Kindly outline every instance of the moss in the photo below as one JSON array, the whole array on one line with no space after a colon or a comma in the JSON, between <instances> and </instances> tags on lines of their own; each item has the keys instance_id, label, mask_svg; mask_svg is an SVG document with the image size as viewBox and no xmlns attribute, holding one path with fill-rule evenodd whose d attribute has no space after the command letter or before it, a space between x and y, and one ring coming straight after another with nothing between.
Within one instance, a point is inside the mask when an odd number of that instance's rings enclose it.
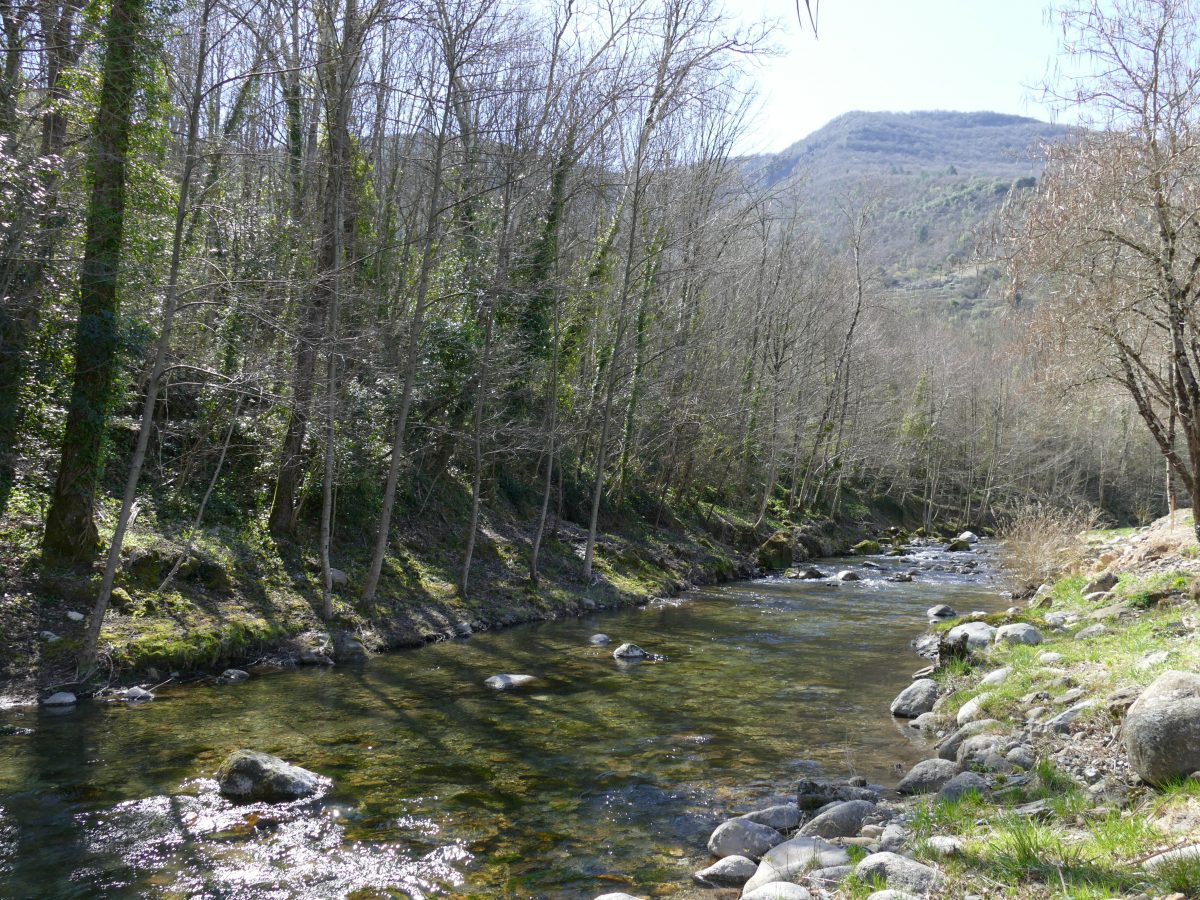
<instances>
[{"instance_id":1,"label":"moss","mask_svg":"<svg viewBox=\"0 0 1200 900\"><path fill-rule=\"evenodd\" d=\"M793 552L789 533L778 531L769 538L758 548L757 555L758 562L761 567L769 571L776 571L785 569L793 563Z\"/></svg>"},{"instance_id":2,"label":"moss","mask_svg":"<svg viewBox=\"0 0 1200 900\"><path fill-rule=\"evenodd\" d=\"M881 553L882 549L881 544L877 541L869 539L864 539L851 548L852 553L859 555L872 555Z\"/></svg>"}]
</instances>

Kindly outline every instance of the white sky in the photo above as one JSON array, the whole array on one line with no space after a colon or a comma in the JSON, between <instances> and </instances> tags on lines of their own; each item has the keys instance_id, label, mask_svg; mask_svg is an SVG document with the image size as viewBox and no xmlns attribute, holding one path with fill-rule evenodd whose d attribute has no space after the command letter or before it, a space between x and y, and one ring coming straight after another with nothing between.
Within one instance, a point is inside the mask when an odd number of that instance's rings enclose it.
<instances>
[{"instance_id":1,"label":"white sky","mask_svg":"<svg viewBox=\"0 0 1200 900\"><path fill-rule=\"evenodd\" d=\"M1060 30L1056 21L1047 20L1047 0L824 0L820 1L817 37L797 23L794 0L726 0L747 21L765 17L781 24L774 41L784 55L759 61L754 67L760 98L740 153L779 151L841 114L853 110L886 111L941 110L1005 112L1052 120L1053 112L1038 101L1037 85L1045 78L1056 54Z\"/></svg>"}]
</instances>

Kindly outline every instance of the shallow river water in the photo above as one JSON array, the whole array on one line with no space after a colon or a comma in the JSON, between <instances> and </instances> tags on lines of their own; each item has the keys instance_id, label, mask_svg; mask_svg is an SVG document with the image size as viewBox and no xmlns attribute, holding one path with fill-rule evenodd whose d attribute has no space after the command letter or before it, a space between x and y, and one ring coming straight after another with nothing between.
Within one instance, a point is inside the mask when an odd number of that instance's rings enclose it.
<instances>
[{"instance_id":1,"label":"shallow river water","mask_svg":"<svg viewBox=\"0 0 1200 900\"><path fill-rule=\"evenodd\" d=\"M640 609L526 626L375 658L362 668L308 669L254 678L243 684L162 691L156 701L138 706L86 704L60 715L25 707L0 711L0 724L33 731L0 736L0 897L308 898L585 898L621 889L653 897L695 897L688 874L706 862L705 839L722 817L786 798L790 783L818 768L831 776L855 773L888 783L926 751L916 733L887 716L888 703L922 663L909 646L926 628L925 609L943 601L962 611L1006 606L988 577L932 571L910 584L885 582L883 574L918 563L879 559L883 572L861 569L861 560L822 561L822 569L856 568L865 580L843 584L765 579L700 590ZM282 805L237 806L218 797L211 775L228 752L242 746L267 751L333 778L333 786L318 800ZM497 694L484 686L484 678L502 672L538 675L534 688ZM627 639L667 658L659 663L617 664L611 646ZM597 630L613 636L609 649L588 644ZM926 553L924 563L945 564L948 557Z\"/></svg>"}]
</instances>

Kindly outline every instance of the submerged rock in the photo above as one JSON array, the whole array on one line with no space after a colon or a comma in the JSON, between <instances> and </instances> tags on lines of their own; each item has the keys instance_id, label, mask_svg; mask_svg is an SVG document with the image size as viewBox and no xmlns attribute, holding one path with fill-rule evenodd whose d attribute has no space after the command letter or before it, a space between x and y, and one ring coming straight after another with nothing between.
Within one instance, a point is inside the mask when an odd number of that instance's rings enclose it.
<instances>
[{"instance_id":1,"label":"submerged rock","mask_svg":"<svg viewBox=\"0 0 1200 900\"><path fill-rule=\"evenodd\" d=\"M602 633L592 634L588 642L594 645L601 646L609 644L611 640L608 635Z\"/></svg>"},{"instance_id":2,"label":"submerged rock","mask_svg":"<svg viewBox=\"0 0 1200 900\"><path fill-rule=\"evenodd\" d=\"M223 684L232 684L241 682L249 679L249 673L243 670L234 668L223 670L217 681Z\"/></svg>"},{"instance_id":3,"label":"submerged rock","mask_svg":"<svg viewBox=\"0 0 1200 900\"><path fill-rule=\"evenodd\" d=\"M43 706L68 706L77 704L77 698L75 694L71 692L62 691L54 693L40 701Z\"/></svg>"},{"instance_id":4,"label":"submerged rock","mask_svg":"<svg viewBox=\"0 0 1200 900\"><path fill-rule=\"evenodd\" d=\"M527 674L500 674L489 677L484 681L485 685L492 689L500 691L507 690L524 686L535 681L537 677Z\"/></svg>"},{"instance_id":5,"label":"submerged rock","mask_svg":"<svg viewBox=\"0 0 1200 900\"><path fill-rule=\"evenodd\" d=\"M856 573L850 570L844 570L837 573L835 579L840 582L849 582L861 580L860 576Z\"/></svg>"},{"instance_id":6,"label":"submerged rock","mask_svg":"<svg viewBox=\"0 0 1200 900\"><path fill-rule=\"evenodd\" d=\"M273 802L294 800L310 796L317 792L321 786L321 777L310 771L291 764L277 757L256 751L241 749L231 754L217 772L220 793L230 799Z\"/></svg>"}]
</instances>

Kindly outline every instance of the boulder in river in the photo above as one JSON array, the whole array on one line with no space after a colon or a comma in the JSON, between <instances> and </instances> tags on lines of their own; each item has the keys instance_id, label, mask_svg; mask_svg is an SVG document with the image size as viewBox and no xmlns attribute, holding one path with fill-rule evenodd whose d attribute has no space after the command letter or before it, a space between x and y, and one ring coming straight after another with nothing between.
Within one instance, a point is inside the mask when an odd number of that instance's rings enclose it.
<instances>
[{"instance_id":1,"label":"boulder in river","mask_svg":"<svg viewBox=\"0 0 1200 900\"><path fill-rule=\"evenodd\" d=\"M309 631L298 636L295 640L297 662L308 665L334 665L333 655L334 651L331 635L322 631Z\"/></svg>"},{"instance_id":2,"label":"boulder in river","mask_svg":"<svg viewBox=\"0 0 1200 900\"><path fill-rule=\"evenodd\" d=\"M310 771L291 764L277 757L256 751L241 749L233 752L225 761L217 772L220 793L228 798L239 800L274 802L295 800L313 795L321 786L321 777Z\"/></svg>"},{"instance_id":3,"label":"boulder in river","mask_svg":"<svg viewBox=\"0 0 1200 900\"><path fill-rule=\"evenodd\" d=\"M636 660L647 659L650 655L636 644L628 642L622 644L613 651L613 657L618 660Z\"/></svg>"},{"instance_id":4,"label":"boulder in river","mask_svg":"<svg viewBox=\"0 0 1200 900\"><path fill-rule=\"evenodd\" d=\"M56 692L41 700L41 705L53 707L56 706L61 707L75 705L77 702L77 696L71 692L62 691Z\"/></svg>"},{"instance_id":5,"label":"boulder in river","mask_svg":"<svg viewBox=\"0 0 1200 900\"><path fill-rule=\"evenodd\" d=\"M610 892L596 897L595 900L644 900L644 898L640 898L623 892Z\"/></svg>"},{"instance_id":6,"label":"boulder in river","mask_svg":"<svg viewBox=\"0 0 1200 900\"><path fill-rule=\"evenodd\" d=\"M121 699L130 702L142 702L151 701L156 697L152 692L139 686L133 686L126 689L122 692Z\"/></svg>"},{"instance_id":7,"label":"boulder in river","mask_svg":"<svg viewBox=\"0 0 1200 900\"><path fill-rule=\"evenodd\" d=\"M921 896L927 895L940 888L944 882L944 877L933 868L892 852L882 852L869 855L859 862L855 869L855 875L862 882L868 883L874 880L883 880L889 888L909 891Z\"/></svg>"},{"instance_id":8,"label":"boulder in river","mask_svg":"<svg viewBox=\"0 0 1200 900\"><path fill-rule=\"evenodd\" d=\"M755 874L758 864L746 856L733 855L722 858L714 864L695 873L693 877L699 883L707 886L730 887L741 887Z\"/></svg>"},{"instance_id":9,"label":"boulder in river","mask_svg":"<svg viewBox=\"0 0 1200 900\"><path fill-rule=\"evenodd\" d=\"M931 618L952 618L958 615L953 608L946 604L937 604L927 610L927 615Z\"/></svg>"},{"instance_id":10,"label":"boulder in river","mask_svg":"<svg viewBox=\"0 0 1200 900\"><path fill-rule=\"evenodd\" d=\"M802 817L799 808L796 804L779 804L745 814L739 818L765 825L782 832L789 831L797 827Z\"/></svg>"},{"instance_id":11,"label":"boulder in river","mask_svg":"<svg viewBox=\"0 0 1200 900\"><path fill-rule=\"evenodd\" d=\"M594 645L601 646L609 644L611 640L608 635L602 633L598 633L593 635L589 638L589 642Z\"/></svg>"},{"instance_id":12,"label":"boulder in river","mask_svg":"<svg viewBox=\"0 0 1200 900\"><path fill-rule=\"evenodd\" d=\"M857 835L867 817L876 812L875 803L863 800L851 800L835 804L806 823L799 831L800 836L831 838L851 837Z\"/></svg>"},{"instance_id":13,"label":"boulder in river","mask_svg":"<svg viewBox=\"0 0 1200 900\"><path fill-rule=\"evenodd\" d=\"M746 883L743 899L758 888L778 882L793 882L810 870L846 865L851 861L845 850L819 837L797 837L777 845L764 855L754 876Z\"/></svg>"},{"instance_id":14,"label":"boulder in river","mask_svg":"<svg viewBox=\"0 0 1200 900\"><path fill-rule=\"evenodd\" d=\"M968 530L961 533L957 538L957 540L966 542L969 544L974 544L979 541L979 537L973 532Z\"/></svg>"},{"instance_id":15,"label":"boulder in river","mask_svg":"<svg viewBox=\"0 0 1200 900\"><path fill-rule=\"evenodd\" d=\"M956 539L951 541L946 545L945 550L947 552L961 552L968 551L972 548L969 542L960 539Z\"/></svg>"},{"instance_id":16,"label":"boulder in river","mask_svg":"<svg viewBox=\"0 0 1200 900\"><path fill-rule=\"evenodd\" d=\"M495 690L500 691L522 687L535 681L537 677L526 674L499 674L490 677L485 680L485 685Z\"/></svg>"},{"instance_id":17,"label":"boulder in river","mask_svg":"<svg viewBox=\"0 0 1200 900\"><path fill-rule=\"evenodd\" d=\"M776 571L785 569L792 565L793 559L793 549L789 534L785 531L778 531L764 542L758 549L757 558L759 566L769 571Z\"/></svg>"},{"instance_id":18,"label":"boulder in river","mask_svg":"<svg viewBox=\"0 0 1200 900\"><path fill-rule=\"evenodd\" d=\"M743 856L753 859L759 859L772 848L783 841L783 836L776 830L766 825L740 818L726 821L717 827L710 837L707 845L710 852L719 859L729 856Z\"/></svg>"},{"instance_id":19,"label":"boulder in river","mask_svg":"<svg viewBox=\"0 0 1200 900\"><path fill-rule=\"evenodd\" d=\"M842 582L849 582L861 580L860 576L856 573L850 570L844 570L837 573L835 580Z\"/></svg>"},{"instance_id":20,"label":"boulder in river","mask_svg":"<svg viewBox=\"0 0 1200 900\"><path fill-rule=\"evenodd\" d=\"M827 577L825 573L815 567L807 567L803 568L789 570L787 574L788 578L800 580L810 580L821 579Z\"/></svg>"},{"instance_id":21,"label":"boulder in river","mask_svg":"<svg viewBox=\"0 0 1200 900\"><path fill-rule=\"evenodd\" d=\"M932 710L934 705L938 698L939 690L937 682L932 679L925 678L915 681L903 690L891 703L890 710L892 715L899 718L914 718Z\"/></svg>"},{"instance_id":22,"label":"boulder in river","mask_svg":"<svg viewBox=\"0 0 1200 900\"><path fill-rule=\"evenodd\" d=\"M233 684L248 680L250 676L249 673L241 669L231 668L223 671L218 678L218 683L225 684Z\"/></svg>"},{"instance_id":23,"label":"boulder in river","mask_svg":"<svg viewBox=\"0 0 1200 900\"><path fill-rule=\"evenodd\" d=\"M1124 742L1131 766L1143 780L1152 785L1161 785L1175 778L1186 777L1200 769L1200 674L1173 670L1165 672L1147 687L1129 709L1124 722Z\"/></svg>"}]
</instances>

